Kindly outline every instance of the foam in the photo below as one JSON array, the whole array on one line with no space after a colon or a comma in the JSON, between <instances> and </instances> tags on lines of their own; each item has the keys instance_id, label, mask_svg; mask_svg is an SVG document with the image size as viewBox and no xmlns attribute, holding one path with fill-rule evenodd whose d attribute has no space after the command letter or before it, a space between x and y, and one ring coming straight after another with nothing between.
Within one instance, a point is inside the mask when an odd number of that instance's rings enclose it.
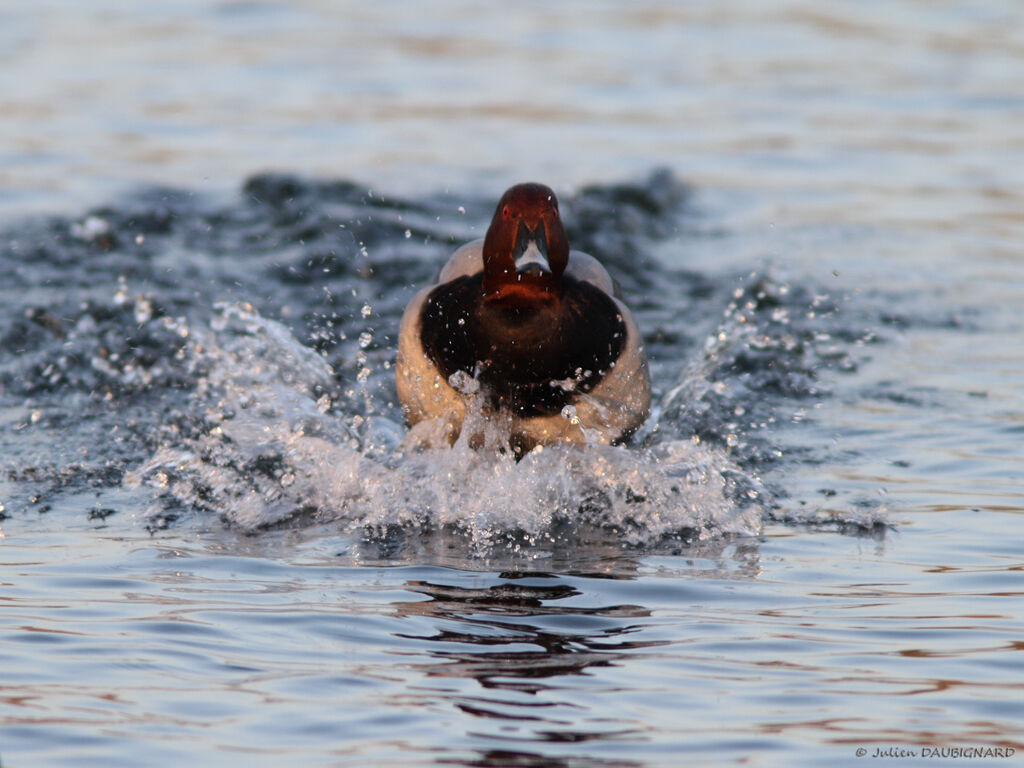
<instances>
[{"instance_id":1,"label":"foam","mask_svg":"<svg viewBox=\"0 0 1024 768\"><path fill-rule=\"evenodd\" d=\"M330 394L336 386L334 372L320 355L300 343L284 325L263 317L246 304L222 304L208 328L189 328L191 363L197 383L193 399L195 418L202 426L198 436L163 444L149 461L132 474L130 481L155 485L186 504L219 512L230 523L248 530L309 519L334 522L346 530L385 530L393 526L452 526L482 545L512 535L532 539L550 538L559 527L576 521L607 530L611 538L630 544L652 543L668 536L706 538L731 534L756 534L760 529L760 506L737 489L753 486L724 452L693 439L648 440L647 447L553 445L538 447L518 461L506 450L508 426L485 419L480 408L470 406L462 436L451 446L438 438L443 425L423 423L407 436L395 413L361 413ZM390 386L389 377L361 377L355 388Z\"/></svg>"}]
</instances>

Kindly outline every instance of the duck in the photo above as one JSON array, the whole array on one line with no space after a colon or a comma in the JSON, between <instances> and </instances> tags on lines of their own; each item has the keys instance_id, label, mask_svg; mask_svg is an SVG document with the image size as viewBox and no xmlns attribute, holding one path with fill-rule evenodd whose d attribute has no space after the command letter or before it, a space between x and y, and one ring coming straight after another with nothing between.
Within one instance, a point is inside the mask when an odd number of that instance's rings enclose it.
<instances>
[{"instance_id":1,"label":"duck","mask_svg":"<svg viewBox=\"0 0 1024 768\"><path fill-rule=\"evenodd\" d=\"M648 417L651 398L650 374L643 342L632 314L624 303L618 285L597 258L570 248L554 191L541 183L518 183L501 196L484 238L458 247L433 282L414 295L401 319L395 369L398 400L410 428L431 419L444 426L449 443L458 438L471 399L482 405L484 414L507 421L510 445L519 456L537 446L558 443L618 444L628 439Z\"/></svg>"}]
</instances>

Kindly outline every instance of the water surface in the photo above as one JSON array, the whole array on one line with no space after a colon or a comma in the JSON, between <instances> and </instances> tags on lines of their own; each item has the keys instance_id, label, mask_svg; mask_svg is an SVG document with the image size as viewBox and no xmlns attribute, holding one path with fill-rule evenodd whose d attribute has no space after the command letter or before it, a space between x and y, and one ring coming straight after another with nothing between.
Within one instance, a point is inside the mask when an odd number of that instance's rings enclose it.
<instances>
[{"instance_id":1,"label":"water surface","mask_svg":"<svg viewBox=\"0 0 1024 768\"><path fill-rule=\"evenodd\" d=\"M259 765L674 766L684 763L786 765L873 762L876 750L907 750L901 764L934 764L926 749L966 748L957 764L1012 764L1021 760L1024 688L1020 682L1024 399L1022 324L1024 17L1015 3L746 3L520 5L500 10L439 1L415 16L399 4L297 3L64 4L0 11L0 134L4 219L0 261L0 582L0 756L7 765ZM405 455L391 376L398 319L405 303L458 243L480 236L503 186L530 177L558 189L574 244L601 257L620 280L649 344L657 409L633 446L547 452L521 463L461 451Z\"/></svg>"}]
</instances>

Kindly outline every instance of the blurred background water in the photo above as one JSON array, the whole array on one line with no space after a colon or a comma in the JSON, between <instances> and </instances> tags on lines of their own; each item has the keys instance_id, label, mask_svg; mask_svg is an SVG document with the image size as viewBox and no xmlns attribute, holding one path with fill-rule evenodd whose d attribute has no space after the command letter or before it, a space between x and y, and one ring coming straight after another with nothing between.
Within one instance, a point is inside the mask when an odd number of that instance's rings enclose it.
<instances>
[{"instance_id":1,"label":"blurred background water","mask_svg":"<svg viewBox=\"0 0 1024 768\"><path fill-rule=\"evenodd\" d=\"M665 766L696 764L814 765L872 759L877 749L907 749L903 764L931 762L926 749L973 748L958 764L1013 764L1024 751L1024 600L1024 338L1020 310L1024 275L1024 6L1015 2L562 2L491 6L454 2L108 2L13 4L0 9L0 214L3 218L0 473L0 757L6 765L280 765ZM457 242L478 236L504 186L527 178L547 182L563 196L576 240L610 261L648 334L662 435L702 437L706 484L692 479L679 519L655 507L659 465L636 449L607 459L619 477L647 473L648 506L605 529L566 530L541 518L530 541L490 549L430 527L405 529L385 514L415 506L415 491L437 490L421 466L391 465L346 508L291 517L332 466L366 478L371 425L388 441L399 427L388 370L401 306ZM469 507L492 528L515 527L557 471L504 467L496 505L450 493L445 521ZM359 447L330 436L327 459L294 437L300 418L333 435L360 426ZM754 520L717 487L736 471L761 493ZM700 535L620 541L634 523L660 534L659 514L700 528ZM254 391L273 413L243 424L233 415ZM335 367L339 389L320 383L309 348ZM386 533L363 536L351 521L382 523ZM299 360L299 397L281 378Z\"/></svg>"}]
</instances>

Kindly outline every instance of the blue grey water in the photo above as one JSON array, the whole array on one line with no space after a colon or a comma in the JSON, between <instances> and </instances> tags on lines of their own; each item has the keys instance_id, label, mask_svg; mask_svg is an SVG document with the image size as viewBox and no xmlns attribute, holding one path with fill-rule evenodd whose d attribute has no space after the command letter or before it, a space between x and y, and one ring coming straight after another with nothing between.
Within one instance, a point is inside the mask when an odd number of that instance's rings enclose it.
<instances>
[{"instance_id":1,"label":"blue grey water","mask_svg":"<svg viewBox=\"0 0 1024 768\"><path fill-rule=\"evenodd\" d=\"M604 766L898 764L1019 765L1024 751L1024 6L1017 2L525 2L504 6L457 2L120 2L13 4L0 9L0 756L3 766L327 765ZM520 462L467 449L406 452L391 376L402 306L458 243L480 236L504 186L531 178L559 191L573 243L608 262L643 328L652 363L656 409L631 446L547 449Z\"/></svg>"}]
</instances>

